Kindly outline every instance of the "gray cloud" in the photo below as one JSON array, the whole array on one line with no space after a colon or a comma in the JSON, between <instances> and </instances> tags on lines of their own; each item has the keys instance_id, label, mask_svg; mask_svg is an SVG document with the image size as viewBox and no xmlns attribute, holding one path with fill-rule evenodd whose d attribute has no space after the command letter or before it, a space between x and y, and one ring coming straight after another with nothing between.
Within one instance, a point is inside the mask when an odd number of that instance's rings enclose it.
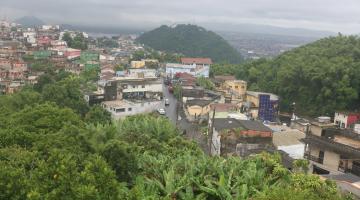
<instances>
[{"instance_id":1,"label":"gray cloud","mask_svg":"<svg viewBox=\"0 0 360 200\"><path fill-rule=\"evenodd\" d=\"M33 15L51 23L68 23L88 25L111 26L153 27L164 23L168 24L180 22L199 23L229 23L233 24L248 23L274 25L285 27L292 27L313 29L349 33L360 33L360 0L248 0L134 0L20 0L0 0L0 17L7 16L13 19L25 15Z\"/></svg>"}]
</instances>

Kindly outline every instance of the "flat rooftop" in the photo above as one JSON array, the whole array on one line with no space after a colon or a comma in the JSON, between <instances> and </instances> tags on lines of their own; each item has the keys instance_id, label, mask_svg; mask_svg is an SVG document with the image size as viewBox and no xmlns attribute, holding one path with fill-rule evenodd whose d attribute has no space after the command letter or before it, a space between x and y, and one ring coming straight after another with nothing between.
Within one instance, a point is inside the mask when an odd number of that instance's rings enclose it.
<instances>
[{"instance_id":1,"label":"flat rooftop","mask_svg":"<svg viewBox=\"0 0 360 200\"><path fill-rule=\"evenodd\" d=\"M246 94L249 95L258 97L260 95L270 95L270 100L279 100L279 97L277 95L270 93L262 92L250 91L246 91Z\"/></svg>"},{"instance_id":2,"label":"flat rooftop","mask_svg":"<svg viewBox=\"0 0 360 200\"><path fill-rule=\"evenodd\" d=\"M300 140L300 139L305 138L305 133L295 129L286 129L282 131L277 131L273 133L273 142L276 147L281 146L288 146L302 144Z\"/></svg>"}]
</instances>

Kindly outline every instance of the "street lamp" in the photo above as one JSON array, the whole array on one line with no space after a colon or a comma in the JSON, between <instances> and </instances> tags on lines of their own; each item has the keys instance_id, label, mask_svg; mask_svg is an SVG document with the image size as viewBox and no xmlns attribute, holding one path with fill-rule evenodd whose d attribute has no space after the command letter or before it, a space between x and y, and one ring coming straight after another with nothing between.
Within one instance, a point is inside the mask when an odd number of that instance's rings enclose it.
<instances>
[{"instance_id":1,"label":"street lamp","mask_svg":"<svg viewBox=\"0 0 360 200\"><path fill-rule=\"evenodd\" d=\"M295 109L296 111L296 104L294 101L292 104L293 115L292 113L292 120L296 120Z\"/></svg>"}]
</instances>

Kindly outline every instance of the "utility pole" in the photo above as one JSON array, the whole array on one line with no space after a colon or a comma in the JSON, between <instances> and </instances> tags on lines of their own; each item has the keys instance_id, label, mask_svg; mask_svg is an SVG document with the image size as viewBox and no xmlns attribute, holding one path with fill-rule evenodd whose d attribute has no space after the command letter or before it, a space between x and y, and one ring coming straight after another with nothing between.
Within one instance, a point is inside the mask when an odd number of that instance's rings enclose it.
<instances>
[{"instance_id":1,"label":"utility pole","mask_svg":"<svg viewBox=\"0 0 360 200\"><path fill-rule=\"evenodd\" d=\"M216 108L214 105L213 114L211 120L211 124L208 125L210 125L209 134L209 152L211 156L211 146L213 145L212 141L213 131L214 125L214 121L216 109Z\"/></svg>"}]
</instances>

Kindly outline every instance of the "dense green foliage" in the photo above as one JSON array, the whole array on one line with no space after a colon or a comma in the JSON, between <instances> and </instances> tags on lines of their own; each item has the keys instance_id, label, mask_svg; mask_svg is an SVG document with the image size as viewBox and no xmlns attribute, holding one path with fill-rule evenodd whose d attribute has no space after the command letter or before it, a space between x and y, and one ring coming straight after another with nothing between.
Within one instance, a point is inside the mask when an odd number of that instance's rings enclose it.
<instances>
[{"instance_id":1,"label":"dense green foliage","mask_svg":"<svg viewBox=\"0 0 360 200\"><path fill-rule=\"evenodd\" d=\"M171 53L167 52L159 52L149 48L144 49L146 50L140 50L136 51L132 54L132 58L131 60L151 59L156 59L160 62L180 62L180 57L181 59L182 54Z\"/></svg>"},{"instance_id":2,"label":"dense green foliage","mask_svg":"<svg viewBox=\"0 0 360 200\"><path fill-rule=\"evenodd\" d=\"M296 102L296 110L301 114L313 116L320 115L325 115L332 116L336 110L358 110L360 106L360 39L355 36L340 36L322 39L311 44L300 47L285 53L274 59L270 60L262 59L236 66L232 65L222 65L214 66L211 70L212 75L223 74L236 74L237 78L248 81L249 89L277 93L281 98L281 109L286 112L290 110L290 106L292 102Z\"/></svg>"},{"instance_id":3,"label":"dense green foliage","mask_svg":"<svg viewBox=\"0 0 360 200\"><path fill-rule=\"evenodd\" d=\"M200 77L196 78L196 83L197 85L209 90L211 90L215 89L215 85L210 79L203 77Z\"/></svg>"},{"instance_id":4,"label":"dense green foliage","mask_svg":"<svg viewBox=\"0 0 360 200\"><path fill-rule=\"evenodd\" d=\"M101 38L97 38L97 46L103 48L118 48L119 46L118 42L117 41L117 40L111 38L105 37L99 37Z\"/></svg>"},{"instance_id":5,"label":"dense green foliage","mask_svg":"<svg viewBox=\"0 0 360 200\"><path fill-rule=\"evenodd\" d=\"M23 60L28 63L29 67L29 69L33 72L39 72L50 71L54 71L54 67L53 63L52 63L47 59L39 59L35 60L33 55L25 55L21 57L23 58Z\"/></svg>"},{"instance_id":6,"label":"dense green foliage","mask_svg":"<svg viewBox=\"0 0 360 200\"><path fill-rule=\"evenodd\" d=\"M67 42L67 45L72 48L78 49L85 50L88 48L88 42L86 38L84 37L82 33L77 33L75 37L73 39L70 34L71 33L66 32L63 36L63 38L62 39Z\"/></svg>"},{"instance_id":7,"label":"dense green foliage","mask_svg":"<svg viewBox=\"0 0 360 200\"><path fill-rule=\"evenodd\" d=\"M221 37L214 32L205 30L204 28L193 25L178 25L173 28L164 25L147 33L142 34L137 40L137 41L146 45L156 50L164 51L174 53L180 53L186 56L195 57L210 57L213 61L218 62L239 63L242 59L239 52L231 46Z\"/></svg>"},{"instance_id":8,"label":"dense green foliage","mask_svg":"<svg viewBox=\"0 0 360 200\"><path fill-rule=\"evenodd\" d=\"M28 87L16 94L0 97L0 199L79 199L118 200L169 199L217 199L325 199L336 200L341 198L334 183L320 180L318 176L308 175L301 172L292 173L282 166L279 155L262 154L243 160L237 157L222 158L206 156L194 142L188 141L181 137L178 130L167 118L154 115L142 115L132 116L116 122L110 122L108 113L98 106L92 107L86 110L80 109L82 104L79 95L81 84L80 78L66 74L47 75L47 81L43 81L36 91Z\"/></svg>"}]
</instances>

